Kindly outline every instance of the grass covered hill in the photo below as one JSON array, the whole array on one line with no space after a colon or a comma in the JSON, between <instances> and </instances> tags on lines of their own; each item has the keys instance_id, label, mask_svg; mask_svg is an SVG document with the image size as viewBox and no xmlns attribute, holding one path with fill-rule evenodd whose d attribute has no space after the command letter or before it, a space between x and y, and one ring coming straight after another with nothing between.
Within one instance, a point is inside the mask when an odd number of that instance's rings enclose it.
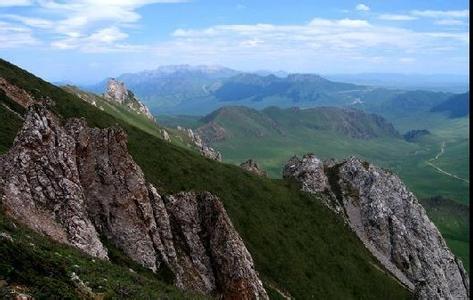
<instances>
[{"instance_id":1,"label":"grass covered hill","mask_svg":"<svg viewBox=\"0 0 473 300\"><path fill-rule=\"evenodd\" d=\"M469 96L469 92L466 93L455 95L449 98L445 101L437 105L430 110L436 112L447 112L450 118L455 118L464 117L469 115L469 103L470 101Z\"/></svg>"},{"instance_id":2,"label":"grass covered hill","mask_svg":"<svg viewBox=\"0 0 473 300\"><path fill-rule=\"evenodd\" d=\"M283 166L293 154L301 155L312 151L324 159L335 158L339 159L354 155L396 172L415 194L419 198L428 201L438 196L450 200L438 201L433 205L427 205L429 215L445 236L447 242L455 254L461 257L467 269L469 268L469 218L452 214L451 201L461 206L467 212L469 208L469 121L468 117L450 118L443 113L428 112L429 106L424 103L421 107L425 112L404 115L400 118L391 118L394 125L379 116L352 109L332 107L321 107L306 109L270 107L259 111L244 107L223 107L204 117L186 116L161 116L160 121L167 126L174 127L178 125L195 128L223 155L224 161L237 165L251 158L255 160L274 178L281 178ZM409 142L398 134L413 130L427 129L430 133Z\"/></svg>"},{"instance_id":3,"label":"grass covered hill","mask_svg":"<svg viewBox=\"0 0 473 300\"><path fill-rule=\"evenodd\" d=\"M169 143L85 102L74 95L52 85L5 61L0 61L0 76L37 97L48 97L56 103L51 109L64 118L84 117L89 125L102 128L117 124L127 131L129 150L135 160L142 168L148 181L159 187L162 193L171 193L184 190L209 191L219 196L236 228L243 238L255 261L255 265L270 294L277 300L278 294L272 286L284 291L299 299L315 298L334 299L401 299L410 297L409 293L381 269L353 233L331 212L315 198L323 196L313 196L300 192L297 186L290 182L254 176L235 166L208 160L189 150ZM8 281L44 291L71 288L68 270L80 253L69 249L66 255L72 259L59 261L65 266L66 272L56 271L55 260L51 258L62 246L51 243L43 237L35 235L45 246L43 254L32 251L24 251L19 247L0 247L0 276ZM19 129L21 122L14 107L2 98L0 109L2 116L0 127L2 137L0 141L2 152L6 151L13 141L15 131ZM20 276L29 270L28 265L20 265L23 260L34 262L39 266L45 266L30 276ZM134 282L141 279L123 277L120 284L140 288ZM96 269L101 275L113 277L108 269ZM5 231L15 236L15 229L1 227ZM127 266L120 260L116 260L114 266ZM21 262L16 261L14 257L21 257ZM160 279L150 274L154 281ZM121 269L115 269L118 277Z\"/></svg>"}]
</instances>

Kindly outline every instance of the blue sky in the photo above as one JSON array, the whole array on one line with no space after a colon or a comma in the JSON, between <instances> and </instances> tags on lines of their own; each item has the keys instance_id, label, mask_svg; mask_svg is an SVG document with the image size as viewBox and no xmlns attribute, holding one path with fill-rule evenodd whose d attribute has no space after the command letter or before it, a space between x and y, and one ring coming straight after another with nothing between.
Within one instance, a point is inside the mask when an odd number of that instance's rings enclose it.
<instances>
[{"instance_id":1,"label":"blue sky","mask_svg":"<svg viewBox=\"0 0 473 300\"><path fill-rule=\"evenodd\" d=\"M291 72L333 73L387 72L436 74L440 73L465 74L469 73L469 7L467 1L450 0L410 1L330 1L286 0L258 1L152 0L0 0L0 57L19 65L50 81L72 81L78 83L89 83L126 72L140 71L168 64L205 64L222 65L241 70L283 70Z\"/></svg>"}]
</instances>

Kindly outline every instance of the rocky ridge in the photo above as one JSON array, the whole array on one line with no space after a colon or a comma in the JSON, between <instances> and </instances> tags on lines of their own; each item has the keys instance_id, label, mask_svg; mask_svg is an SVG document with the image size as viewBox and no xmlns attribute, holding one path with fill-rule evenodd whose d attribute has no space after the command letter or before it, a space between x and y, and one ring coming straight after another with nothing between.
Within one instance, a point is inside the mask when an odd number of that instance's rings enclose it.
<instances>
[{"instance_id":1,"label":"rocky ridge","mask_svg":"<svg viewBox=\"0 0 473 300\"><path fill-rule=\"evenodd\" d=\"M346 222L370 251L387 270L401 282L415 293L416 299L469 299L469 278L460 260L452 254L438 230L428 217L423 207L397 176L387 171L353 157L339 162L331 161L322 162L311 153L300 159L294 156L285 167L283 173L284 177L296 180L304 191L311 193L326 192L328 200L325 204L342 216Z\"/></svg>"},{"instance_id":2,"label":"rocky ridge","mask_svg":"<svg viewBox=\"0 0 473 300\"><path fill-rule=\"evenodd\" d=\"M106 100L113 101L123 105L136 112L145 116L149 119L155 121L153 116L147 107L139 100L135 96L130 90L128 90L124 83L113 78L112 78L107 81L106 92L102 95Z\"/></svg>"},{"instance_id":3,"label":"rocky ridge","mask_svg":"<svg viewBox=\"0 0 473 300\"><path fill-rule=\"evenodd\" d=\"M267 175L265 170L262 169L257 162L252 159L250 159L240 164L240 167L245 170L260 176L265 176Z\"/></svg>"},{"instance_id":4,"label":"rocky ridge","mask_svg":"<svg viewBox=\"0 0 473 300\"><path fill-rule=\"evenodd\" d=\"M161 195L156 188L145 180L143 173L127 151L127 135L121 128L96 129L88 127L83 119L61 120L42 106L31 106L23 127L8 153L0 157L0 197L3 210L12 218L60 242L72 245L93 256L107 260L108 252L100 237L104 237L135 261L154 271L166 268L172 271L177 287L227 299L268 299L267 295L255 269L252 258L232 224L222 204L217 197L209 193L182 192L175 195Z\"/></svg>"},{"instance_id":5,"label":"rocky ridge","mask_svg":"<svg viewBox=\"0 0 473 300\"><path fill-rule=\"evenodd\" d=\"M220 152L207 145L202 139L200 135L196 132L189 128L184 128L180 126L177 126L177 130L181 131L186 133L186 134L190 139L193 144L199 151L203 156L214 160L221 161L222 161L222 156Z\"/></svg>"}]
</instances>

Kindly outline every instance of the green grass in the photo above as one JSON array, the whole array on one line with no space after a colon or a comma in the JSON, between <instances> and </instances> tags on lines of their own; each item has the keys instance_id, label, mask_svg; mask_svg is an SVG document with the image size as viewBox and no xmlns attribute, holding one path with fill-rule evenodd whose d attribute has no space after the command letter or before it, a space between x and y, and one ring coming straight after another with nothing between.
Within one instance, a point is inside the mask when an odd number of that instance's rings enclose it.
<instances>
[{"instance_id":1,"label":"green grass","mask_svg":"<svg viewBox=\"0 0 473 300\"><path fill-rule=\"evenodd\" d=\"M73 271L96 295L100 295L107 299L195 299L204 298L197 295L180 291L168 279L153 273L126 258L120 251L108 245L110 256L110 261L95 259L71 247L54 242L18 224L7 218L0 211L0 232L12 236L13 242L4 239L0 239L0 279L7 281L10 286L17 285L28 287L27 293L38 299L84 299L70 278ZM0 296L8 292L6 288L0 289Z\"/></svg>"},{"instance_id":2,"label":"green grass","mask_svg":"<svg viewBox=\"0 0 473 300\"><path fill-rule=\"evenodd\" d=\"M142 168L148 181L157 186L162 193L171 193L184 190L209 191L220 197L232 221L244 240L255 261L256 268L264 282L272 282L298 299L316 298L333 299L407 299L411 295L389 276L380 271L372 257L353 233L328 209L315 196L300 192L298 187L286 181L258 177L250 174L233 165L220 163L206 159L191 151L163 141L78 99L74 96L48 84L2 61L0 65L0 74L8 80L15 80L17 85L29 91L38 90L42 94L50 96L56 103L53 109L63 117L85 117L90 126L105 127L117 123L127 131L130 151L133 157Z\"/></svg>"},{"instance_id":3,"label":"green grass","mask_svg":"<svg viewBox=\"0 0 473 300\"><path fill-rule=\"evenodd\" d=\"M389 127L373 128L373 122L361 118L359 127L377 133L379 137L366 140L352 138L340 132L339 128L330 123L343 124L339 119L340 115L315 113L310 113L310 110L291 112L291 110L267 109L259 114L250 109L226 108L206 117L226 129L226 139L212 143L216 149L221 152L225 161L237 165L250 158L257 160L272 178L281 178L283 166L291 156L312 152L322 159L334 158L339 159L354 155L395 172L418 198L430 198L438 195L465 205L469 205L469 184L441 173L426 163L440 152L441 142L446 142L445 152L434 163L439 167L462 178L469 179L469 139L468 118L449 119L446 115L435 113L425 113L406 115L401 118L397 117L392 119L396 128L402 133L411 129L428 129L432 133L411 143L390 134ZM444 235L454 253L464 261L468 261L469 248L468 235L469 220L447 230L446 220L450 211L446 202L445 207L437 206L438 211L444 209L442 220L438 214L428 213ZM272 116L276 126L263 114L266 110ZM178 117L173 117L172 122L176 125ZM452 230L456 230L455 237L451 236ZM454 223L454 216L448 219ZM332 118L338 121L332 123ZM198 126L202 123L194 122ZM387 134L382 135L384 129Z\"/></svg>"},{"instance_id":4,"label":"green grass","mask_svg":"<svg viewBox=\"0 0 473 300\"><path fill-rule=\"evenodd\" d=\"M421 199L421 202L427 211L430 217L437 226L446 240L450 248L461 258L466 269L469 271L469 224L470 220L469 211L469 207L463 204L458 203L455 201L440 197L433 197L431 198Z\"/></svg>"}]
</instances>

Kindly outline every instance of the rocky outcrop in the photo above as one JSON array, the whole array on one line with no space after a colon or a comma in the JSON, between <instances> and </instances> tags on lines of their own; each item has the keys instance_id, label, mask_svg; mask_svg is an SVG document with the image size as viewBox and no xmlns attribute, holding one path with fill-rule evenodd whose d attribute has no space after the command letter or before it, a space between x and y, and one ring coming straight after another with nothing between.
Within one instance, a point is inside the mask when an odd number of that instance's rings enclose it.
<instances>
[{"instance_id":1,"label":"rocky outcrop","mask_svg":"<svg viewBox=\"0 0 473 300\"><path fill-rule=\"evenodd\" d=\"M169 133L164 129L161 129L161 131L160 129L161 135L163 139L164 140L170 142L171 140Z\"/></svg>"},{"instance_id":2,"label":"rocky outcrop","mask_svg":"<svg viewBox=\"0 0 473 300\"><path fill-rule=\"evenodd\" d=\"M414 290L417 299L469 299L469 278L460 261L452 254L438 230L428 217L425 211L416 198L406 187L396 175L353 157L340 162L331 161L323 164L311 154L300 159L294 158L286 165L284 176L293 178L302 185L302 189L308 192L325 191L331 208L335 207L365 245L388 271L404 284Z\"/></svg>"},{"instance_id":3,"label":"rocky outcrop","mask_svg":"<svg viewBox=\"0 0 473 300\"><path fill-rule=\"evenodd\" d=\"M58 119L48 111L44 109L34 109L29 112L22 129L16 138L13 146L6 155L0 157L0 193L2 204L7 214L34 229L49 236L55 240L72 245L92 255L103 258L107 258L107 252L99 238L95 228L87 215L85 194L81 185L78 166L75 159L76 155L75 141L59 123Z\"/></svg>"},{"instance_id":4,"label":"rocky outcrop","mask_svg":"<svg viewBox=\"0 0 473 300\"><path fill-rule=\"evenodd\" d=\"M13 84L9 82L4 78L0 76L0 91L4 93L7 98L11 99L19 105L24 108L26 108L34 104L51 104L52 100L48 98L41 98L35 97L30 93L21 88L20 88Z\"/></svg>"},{"instance_id":5,"label":"rocky outcrop","mask_svg":"<svg viewBox=\"0 0 473 300\"><path fill-rule=\"evenodd\" d=\"M131 91L127 89L124 83L113 78L110 78L107 83L106 91L103 96L107 100L115 102L124 105L129 108L129 109L138 113L144 115L149 119L155 121L154 117L146 106L140 101L139 101Z\"/></svg>"},{"instance_id":6,"label":"rocky outcrop","mask_svg":"<svg viewBox=\"0 0 473 300\"><path fill-rule=\"evenodd\" d=\"M245 170L260 176L265 176L267 175L265 170L262 169L257 162L252 159L250 159L240 164L240 167Z\"/></svg>"},{"instance_id":7,"label":"rocky outcrop","mask_svg":"<svg viewBox=\"0 0 473 300\"><path fill-rule=\"evenodd\" d=\"M199 134L193 131L192 129L188 128L187 129L177 125L177 129L186 133L186 134L190 139L192 143L204 157L219 161L222 161L222 157L221 153L217 151L203 142L203 141Z\"/></svg>"},{"instance_id":8,"label":"rocky outcrop","mask_svg":"<svg viewBox=\"0 0 473 300\"><path fill-rule=\"evenodd\" d=\"M43 107L34 107L29 111L24 125L8 154L0 157L0 193L2 206L6 213L18 221L58 241L72 245L91 255L107 259L107 250L99 237L106 238L133 260L154 271L166 268L173 273L177 287L206 294L220 296L224 299L268 299L254 266L251 256L234 228L219 199L210 193L181 193L174 195L160 195L155 187L145 181L144 174L128 152L126 133L119 128L100 129L88 127L83 119L70 119L63 126L60 120Z\"/></svg>"}]
</instances>

